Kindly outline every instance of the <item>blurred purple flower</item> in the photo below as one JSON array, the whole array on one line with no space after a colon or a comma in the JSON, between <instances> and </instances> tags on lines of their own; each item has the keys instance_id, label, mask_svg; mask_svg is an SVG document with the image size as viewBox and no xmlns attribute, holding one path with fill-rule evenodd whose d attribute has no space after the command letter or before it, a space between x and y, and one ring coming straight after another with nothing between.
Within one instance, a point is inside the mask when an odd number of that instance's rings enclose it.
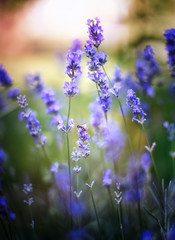
<instances>
[{"instance_id":1,"label":"blurred purple flower","mask_svg":"<svg viewBox=\"0 0 175 240\"><path fill-rule=\"evenodd\" d=\"M105 171L104 169L103 176L103 180L102 178L103 186L106 187L110 187L111 183L112 185L111 171L110 169L106 169Z\"/></svg>"},{"instance_id":2,"label":"blurred purple flower","mask_svg":"<svg viewBox=\"0 0 175 240\"><path fill-rule=\"evenodd\" d=\"M12 80L10 76L6 70L4 69L3 65L0 65L0 82L2 86L7 87L11 86L12 84Z\"/></svg>"},{"instance_id":3,"label":"blurred purple flower","mask_svg":"<svg viewBox=\"0 0 175 240\"><path fill-rule=\"evenodd\" d=\"M25 77L26 83L30 89L37 93L41 93L44 88L44 83L40 75L41 74L35 73L37 74L27 74Z\"/></svg>"},{"instance_id":4,"label":"blurred purple flower","mask_svg":"<svg viewBox=\"0 0 175 240\"><path fill-rule=\"evenodd\" d=\"M12 99L16 99L19 95L20 93L20 89L18 88L13 88L9 89L9 90L7 94L7 97Z\"/></svg>"},{"instance_id":5,"label":"blurred purple flower","mask_svg":"<svg viewBox=\"0 0 175 240\"><path fill-rule=\"evenodd\" d=\"M171 76L175 76L175 29L173 28L169 29L166 29L163 35L164 35L164 38L166 42L166 49L168 53L168 64Z\"/></svg>"}]
</instances>

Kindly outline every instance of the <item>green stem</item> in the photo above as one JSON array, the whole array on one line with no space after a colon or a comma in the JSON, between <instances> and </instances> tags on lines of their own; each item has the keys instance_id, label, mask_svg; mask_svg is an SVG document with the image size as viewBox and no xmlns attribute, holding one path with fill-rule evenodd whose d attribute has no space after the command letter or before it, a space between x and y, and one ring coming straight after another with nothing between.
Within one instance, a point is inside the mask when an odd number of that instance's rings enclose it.
<instances>
[{"instance_id":1,"label":"green stem","mask_svg":"<svg viewBox=\"0 0 175 240\"><path fill-rule=\"evenodd\" d=\"M67 118L66 127L66 134L67 148L67 152L68 166L69 180L70 190L69 188L70 202L70 224L72 228L73 219L72 221L72 202L71 204L72 200L71 187L72 186L71 175L70 157L70 151L69 142L68 127L69 119L70 115L71 103L71 97L69 97L68 110Z\"/></svg>"},{"instance_id":2,"label":"green stem","mask_svg":"<svg viewBox=\"0 0 175 240\"><path fill-rule=\"evenodd\" d=\"M111 201L112 213L113 217L116 224L117 224L116 221L115 210L112 198L111 190L110 186L108 187L107 188L109 197L110 203Z\"/></svg>"},{"instance_id":3,"label":"green stem","mask_svg":"<svg viewBox=\"0 0 175 240\"><path fill-rule=\"evenodd\" d=\"M120 227L121 237L122 240L124 240L123 228L121 216L121 204L119 203L117 210L118 208L118 215Z\"/></svg>"},{"instance_id":4,"label":"green stem","mask_svg":"<svg viewBox=\"0 0 175 240\"><path fill-rule=\"evenodd\" d=\"M154 168L154 169L158 183L160 183L159 180L159 176L156 165L155 161L153 157L152 150L150 153ZM150 148L150 146L147 136L145 132L144 124L142 124L142 128L145 136L148 148Z\"/></svg>"},{"instance_id":5,"label":"green stem","mask_svg":"<svg viewBox=\"0 0 175 240\"><path fill-rule=\"evenodd\" d=\"M97 212L96 204L95 203L92 191L91 187L90 190L90 191L93 205L95 213L98 226L99 234L101 239L101 234L100 225L99 218Z\"/></svg>"},{"instance_id":6,"label":"green stem","mask_svg":"<svg viewBox=\"0 0 175 240\"><path fill-rule=\"evenodd\" d=\"M130 137L128 126L126 120L122 106L119 98L117 98L119 105L122 116L124 123L127 134L129 144L130 148L130 151L133 152L133 148L132 143Z\"/></svg>"},{"instance_id":7,"label":"green stem","mask_svg":"<svg viewBox=\"0 0 175 240\"><path fill-rule=\"evenodd\" d=\"M90 187L90 192L92 201L95 214L98 226L98 229L100 237L101 239L101 231L99 219L96 206L95 201L93 195L92 189ZM85 158L85 164L88 177L89 185L91 182L89 172L86 160Z\"/></svg>"}]
</instances>

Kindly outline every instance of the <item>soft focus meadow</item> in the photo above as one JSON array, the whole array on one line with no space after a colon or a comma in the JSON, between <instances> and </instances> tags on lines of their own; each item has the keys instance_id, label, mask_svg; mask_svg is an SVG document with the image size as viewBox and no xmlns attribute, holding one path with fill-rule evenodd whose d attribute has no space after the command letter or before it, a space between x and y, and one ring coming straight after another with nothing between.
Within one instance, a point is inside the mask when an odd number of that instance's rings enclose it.
<instances>
[{"instance_id":1,"label":"soft focus meadow","mask_svg":"<svg viewBox=\"0 0 175 240\"><path fill-rule=\"evenodd\" d=\"M89 240L93 239L108 240L161 240L175 240L175 125L175 28L165 29L162 33L162 40L166 54L163 59L159 60L157 53L151 45L142 46L135 54L134 62L128 64L128 70L122 68L117 61L113 64L113 58L109 69L110 57L103 49L104 37L103 27L99 18L87 19L87 37L85 42L81 42L78 38L71 42L64 61L57 55L57 61L62 61L62 74L66 79L62 86L55 84L53 88L42 76L42 72L29 72L25 74L22 89L3 63L0 66L0 214L0 239L5 240L38 239ZM86 85L90 90L88 95L81 91L82 81L86 81Z\"/></svg>"}]
</instances>

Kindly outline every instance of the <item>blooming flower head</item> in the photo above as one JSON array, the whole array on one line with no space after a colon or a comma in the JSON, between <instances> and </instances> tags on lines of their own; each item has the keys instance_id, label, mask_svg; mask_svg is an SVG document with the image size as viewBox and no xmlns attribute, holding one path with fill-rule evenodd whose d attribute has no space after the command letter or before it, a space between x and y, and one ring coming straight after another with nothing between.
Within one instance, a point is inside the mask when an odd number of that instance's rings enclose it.
<instances>
[{"instance_id":1,"label":"blooming flower head","mask_svg":"<svg viewBox=\"0 0 175 240\"><path fill-rule=\"evenodd\" d=\"M5 87L10 87L8 86L12 85L12 80L10 76L7 71L6 71L2 65L0 65L0 81L1 85Z\"/></svg>"},{"instance_id":2,"label":"blooming flower head","mask_svg":"<svg viewBox=\"0 0 175 240\"><path fill-rule=\"evenodd\" d=\"M78 93L79 93L79 89L76 82L65 82L64 85L64 87L63 87L65 95L69 97L73 97L74 96Z\"/></svg>"},{"instance_id":3,"label":"blooming flower head","mask_svg":"<svg viewBox=\"0 0 175 240\"><path fill-rule=\"evenodd\" d=\"M78 143L78 147L81 153L82 157L86 158L87 157L90 155L90 151L89 146L90 137L88 133L87 132L87 127L85 126L81 127L80 125L77 125L77 132L79 136L78 138L77 145Z\"/></svg>"},{"instance_id":4,"label":"blooming flower head","mask_svg":"<svg viewBox=\"0 0 175 240\"><path fill-rule=\"evenodd\" d=\"M97 49L103 40L104 40L102 32L103 32L102 27L100 25L100 21L97 17L93 20L94 19L88 19L87 21L89 36L89 42L94 46L95 46Z\"/></svg>"},{"instance_id":5,"label":"blooming flower head","mask_svg":"<svg viewBox=\"0 0 175 240\"><path fill-rule=\"evenodd\" d=\"M132 121L136 121L141 124L144 124L142 123L146 120L145 118L146 114L141 107L140 100L140 99L136 97L135 93L132 89L128 89L127 93L127 97L126 104L127 105L131 107L133 112L133 116Z\"/></svg>"},{"instance_id":6,"label":"blooming flower head","mask_svg":"<svg viewBox=\"0 0 175 240\"><path fill-rule=\"evenodd\" d=\"M168 53L168 64L171 75L171 76L175 76L175 29L173 28L169 29L166 29L163 35L164 35L164 38L166 42L166 49Z\"/></svg>"},{"instance_id":7,"label":"blooming flower head","mask_svg":"<svg viewBox=\"0 0 175 240\"><path fill-rule=\"evenodd\" d=\"M18 103L20 107L20 108L25 109L28 105L27 101L26 100L26 96L24 95L25 96L19 95L21 96L17 97Z\"/></svg>"},{"instance_id":8,"label":"blooming flower head","mask_svg":"<svg viewBox=\"0 0 175 240\"><path fill-rule=\"evenodd\" d=\"M67 60L66 65L67 65L66 70L66 74L73 80L77 79L77 78L82 74L80 65L81 61L82 53L80 50L73 51L71 48L68 52L67 56Z\"/></svg>"},{"instance_id":9,"label":"blooming flower head","mask_svg":"<svg viewBox=\"0 0 175 240\"><path fill-rule=\"evenodd\" d=\"M44 146L46 142L46 137L42 134L41 129L40 123L37 119L36 117L36 113L28 108L26 108L28 105L26 101L26 98L27 97L19 95L21 96L17 97L19 105L25 111L21 111L19 115L20 120L25 120L27 122L26 127L29 131L30 135L34 137L36 142L37 142L42 146Z\"/></svg>"}]
</instances>

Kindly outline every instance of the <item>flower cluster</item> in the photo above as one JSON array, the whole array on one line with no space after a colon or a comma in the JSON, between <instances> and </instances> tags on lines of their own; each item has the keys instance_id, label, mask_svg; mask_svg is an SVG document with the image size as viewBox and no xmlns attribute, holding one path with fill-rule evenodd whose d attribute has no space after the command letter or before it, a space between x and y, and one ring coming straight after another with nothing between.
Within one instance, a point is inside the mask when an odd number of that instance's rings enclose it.
<instances>
[{"instance_id":1,"label":"flower cluster","mask_svg":"<svg viewBox=\"0 0 175 240\"><path fill-rule=\"evenodd\" d=\"M36 113L28 108L27 109L28 103L26 101L26 97L21 95L18 97L17 97L20 108L24 109L24 111L21 111L19 116L20 118L20 120L25 120L27 122L26 127L29 131L30 135L34 137L35 141L41 145L42 146L44 146L46 142L46 137L42 134L41 129L40 123L37 119L36 117Z\"/></svg>"},{"instance_id":2,"label":"flower cluster","mask_svg":"<svg viewBox=\"0 0 175 240\"><path fill-rule=\"evenodd\" d=\"M100 25L100 21L96 16L95 20L89 19L87 21L89 36L89 44L90 44L96 47L97 49L103 40L104 40L102 32L103 32L102 27Z\"/></svg>"},{"instance_id":3,"label":"flower cluster","mask_svg":"<svg viewBox=\"0 0 175 240\"><path fill-rule=\"evenodd\" d=\"M96 22L93 20L88 20L89 32L89 39L86 44L84 48L85 52L85 55L91 60L87 63L89 71L88 74L89 79L96 83L98 94L98 100L104 112L106 112L110 109L111 105L111 100L108 91L109 87L106 78L106 74L101 71L100 67L104 67L103 66L107 61L107 59L108 55L103 51L96 51L94 47L98 48L101 43L103 39L102 31L103 33L103 31L100 25L99 26L100 22L98 18L95 18Z\"/></svg>"},{"instance_id":4,"label":"flower cluster","mask_svg":"<svg viewBox=\"0 0 175 240\"><path fill-rule=\"evenodd\" d=\"M68 75L71 80L71 82L65 82L63 87L65 95L69 97L73 97L74 96L78 93L79 93L79 89L77 85L77 81L82 73L80 65L82 56L82 51L79 49L80 45L81 44L77 44L77 40L75 43L74 41L72 48L69 49L67 56L67 60L66 65L67 65L65 74L66 73Z\"/></svg>"},{"instance_id":5,"label":"flower cluster","mask_svg":"<svg viewBox=\"0 0 175 240\"><path fill-rule=\"evenodd\" d=\"M175 29L173 28L169 29L166 29L164 33L164 37L166 42L166 49L168 53L168 61L169 69L171 73L171 76L175 76Z\"/></svg>"},{"instance_id":6,"label":"flower cluster","mask_svg":"<svg viewBox=\"0 0 175 240\"><path fill-rule=\"evenodd\" d=\"M50 114L57 115L59 111L61 108L61 106L59 102L57 100L56 102L55 94L52 88L47 88L49 89L44 89L41 93L41 98L42 98L44 103L46 104L47 110L47 114Z\"/></svg>"},{"instance_id":7,"label":"flower cluster","mask_svg":"<svg viewBox=\"0 0 175 240\"><path fill-rule=\"evenodd\" d=\"M53 89L51 88L45 88L45 85L40 75L41 74L30 74L26 75L25 79L28 86L32 91L40 96L46 106L46 113L52 115L52 118L51 123L54 123L52 124L57 125L58 123L59 117L60 119L59 113L61 106L60 102L56 100L55 93Z\"/></svg>"},{"instance_id":8,"label":"flower cluster","mask_svg":"<svg viewBox=\"0 0 175 240\"><path fill-rule=\"evenodd\" d=\"M153 78L160 73L160 70L158 65L155 59L154 52L153 48L150 46L146 46L145 50L144 48L144 53L140 53L140 54L136 62L135 70L137 78L138 78L141 86L143 90L147 95L152 96L153 96L154 92L154 91L151 85L152 83Z\"/></svg>"},{"instance_id":9,"label":"flower cluster","mask_svg":"<svg viewBox=\"0 0 175 240\"><path fill-rule=\"evenodd\" d=\"M28 196L28 200L24 200L24 203L28 205L29 206L31 206L33 202L34 202L33 197L30 196L33 191L33 187L32 184L27 184L29 185L26 184L25 183L22 191L26 194L24 195Z\"/></svg>"},{"instance_id":10,"label":"flower cluster","mask_svg":"<svg viewBox=\"0 0 175 240\"><path fill-rule=\"evenodd\" d=\"M131 89L130 88L127 92L127 96L126 105L131 107L132 108L133 116L132 121L137 121L138 123L143 124L143 123L146 119L145 118L146 114L141 107L140 100L137 96L136 98L135 92Z\"/></svg>"}]
</instances>

